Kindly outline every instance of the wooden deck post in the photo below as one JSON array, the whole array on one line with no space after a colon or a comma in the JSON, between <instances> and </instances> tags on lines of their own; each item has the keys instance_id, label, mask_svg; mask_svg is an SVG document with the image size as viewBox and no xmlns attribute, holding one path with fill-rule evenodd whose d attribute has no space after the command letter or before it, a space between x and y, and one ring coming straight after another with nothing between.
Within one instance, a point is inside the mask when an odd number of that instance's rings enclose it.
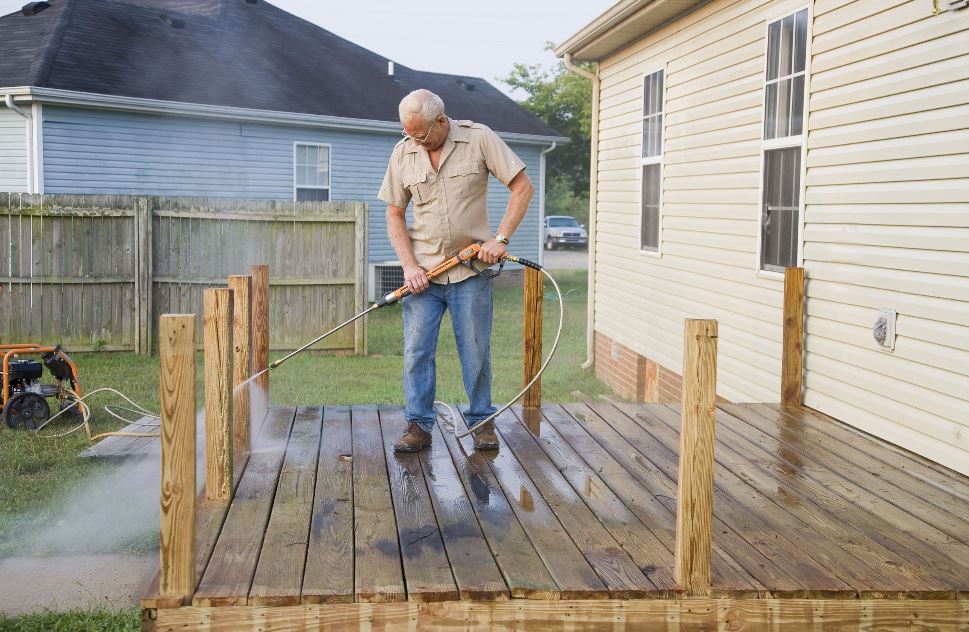
<instances>
[{"instance_id":1,"label":"wooden deck post","mask_svg":"<svg viewBox=\"0 0 969 632\"><path fill-rule=\"evenodd\" d=\"M704 596L709 594L711 576L711 555L713 503L714 440L716 396L717 321L686 319L685 332L679 468L676 525L675 580L688 596Z\"/></svg>"},{"instance_id":2,"label":"wooden deck post","mask_svg":"<svg viewBox=\"0 0 969 632\"><path fill-rule=\"evenodd\" d=\"M233 275L228 277L228 285L233 293L233 330L232 334L233 348L232 366L233 412L233 453L236 458L243 458L250 450L250 397L248 388L237 388L252 375L251 360L251 297L252 277L248 275Z\"/></svg>"},{"instance_id":3,"label":"wooden deck post","mask_svg":"<svg viewBox=\"0 0 969 632\"><path fill-rule=\"evenodd\" d=\"M161 425L161 498L159 591L161 595L179 598L185 603L189 603L194 592L196 575L195 550L196 473L195 466L196 444L196 392L195 315L169 315L161 316L159 329Z\"/></svg>"},{"instance_id":4,"label":"wooden deck post","mask_svg":"<svg viewBox=\"0 0 969 632\"><path fill-rule=\"evenodd\" d=\"M528 383L539 371L542 361L542 341L543 275L541 271L526 267L524 281L524 301L523 309L524 313L523 334L524 351L523 364L523 385ZM523 402L524 407L541 407L541 378L525 394Z\"/></svg>"},{"instance_id":5,"label":"wooden deck post","mask_svg":"<svg viewBox=\"0 0 969 632\"><path fill-rule=\"evenodd\" d=\"M232 380L233 338L232 334L233 298L232 290L227 288L211 288L204 291L203 335L204 341L205 449L205 498L227 500L231 495L233 471L232 457L233 437Z\"/></svg>"},{"instance_id":6,"label":"wooden deck post","mask_svg":"<svg viewBox=\"0 0 969 632\"><path fill-rule=\"evenodd\" d=\"M783 336L781 386L781 404L787 406L800 406L802 401L803 351L804 329L804 269L800 267L787 267L784 274Z\"/></svg>"},{"instance_id":7,"label":"wooden deck post","mask_svg":"<svg viewBox=\"0 0 969 632\"><path fill-rule=\"evenodd\" d=\"M252 279L252 355L252 370L254 374L267 369L268 365L269 341L269 279L268 264L252 265L250 271ZM254 382L260 393L257 401L252 404L253 416L260 424L265 417L268 406L268 398L269 376L267 371L258 377Z\"/></svg>"}]
</instances>

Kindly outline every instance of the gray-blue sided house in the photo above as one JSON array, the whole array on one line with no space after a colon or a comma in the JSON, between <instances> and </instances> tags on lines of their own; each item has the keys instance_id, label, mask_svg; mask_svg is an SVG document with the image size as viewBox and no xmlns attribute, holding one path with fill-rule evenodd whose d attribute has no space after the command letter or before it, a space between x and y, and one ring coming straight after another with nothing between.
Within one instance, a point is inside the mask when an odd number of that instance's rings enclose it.
<instances>
[{"instance_id":1,"label":"gray-blue sided house","mask_svg":"<svg viewBox=\"0 0 969 632\"><path fill-rule=\"evenodd\" d=\"M539 259L544 201L544 155L565 138L481 78L415 71L367 50L261 0L52 0L28 3L18 12L0 18L0 191L57 194L117 194L337 201L348 200L369 202L369 257L372 270L392 269L395 256L385 232L385 205L376 198L390 152L401 137L397 106L404 94L425 87L442 96L452 119L470 119L493 128L525 162L538 192L513 242L516 255ZM491 177L489 211L496 227L507 201L507 189Z\"/></svg>"}]
</instances>

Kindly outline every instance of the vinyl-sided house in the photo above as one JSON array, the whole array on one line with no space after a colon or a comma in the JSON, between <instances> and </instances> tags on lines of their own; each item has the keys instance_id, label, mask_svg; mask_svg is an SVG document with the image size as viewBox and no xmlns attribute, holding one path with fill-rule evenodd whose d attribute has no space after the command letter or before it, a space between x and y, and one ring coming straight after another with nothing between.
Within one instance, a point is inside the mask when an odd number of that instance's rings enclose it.
<instances>
[{"instance_id":1,"label":"vinyl-sided house","mask_svg":"<svg viewBox=\"0 0 969 632\"><path fill-rule=\"evenodd\" d=\"M396 104L409 91L423 86L442 96L453 119L471 119L491 126L522 157L537 188L543 182L544 154L564 138L482 79L417 71L406 68L260 0L54 0L29 3L22 11L0 18L0 192L124 194L370 202L369 255L371 266L396 259L384 230L385 205L376 199L389 153L401 137ZM516 235L516 253L538 257L544 196L536 194L528 218ZM507 200L507 189L492 178L491 210L497 223Z\"/></svg>"},{"instance_id":2,"label":"vinyl-sided house","mask_svg":"<svg viewBox=\"0 0 969 632\"><path fill-rule=\"evenodd\" d=\"M806 275L805 404L964 473L969 473L969 124L969 2L955 0L623 0L556 48L566 59L597 62L594 97L589 350L598 374L626 395L648 401L678 401L684 317L715 318L719 321L718 395L730 401L776 401L780 383L783 268L803 265Z\"/></svg>"}]
</instances>

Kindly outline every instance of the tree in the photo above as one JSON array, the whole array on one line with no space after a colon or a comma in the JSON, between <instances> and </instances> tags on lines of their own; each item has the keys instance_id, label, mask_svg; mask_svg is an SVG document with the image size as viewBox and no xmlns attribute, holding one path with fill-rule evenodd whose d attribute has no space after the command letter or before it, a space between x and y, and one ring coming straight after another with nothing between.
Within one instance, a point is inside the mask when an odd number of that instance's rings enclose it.
<instances>
[{"instance_id":1,"label":"tree","mask_svg":"<svg viewBox=\"0 0 969 632\"><path fill-rule=\"evenodd\" d=\"M573 208L584 198L583 214L587 213L589 184L590 146L592 106L592 86L590 81L568 71L563 62L559 62L550 71L539 65L515 64L512 72L502 82L527 94L519 103L546 123L569 138L570 142L560 146L547 155L546 172L548 183L547 191L556 195L547 197L547 207L551 207L554 199L571 208L553 210L574 216ZM547 42L546 49L551 50L552 44Z\"/></svg>"}]
</instances>

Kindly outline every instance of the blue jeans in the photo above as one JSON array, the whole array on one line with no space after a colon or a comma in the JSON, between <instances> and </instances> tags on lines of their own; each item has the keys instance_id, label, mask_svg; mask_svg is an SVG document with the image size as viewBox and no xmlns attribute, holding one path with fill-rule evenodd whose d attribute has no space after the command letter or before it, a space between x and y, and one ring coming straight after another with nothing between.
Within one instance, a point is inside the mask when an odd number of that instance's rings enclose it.
<instances>
[{"instance_id":1,"label":"blue jeans","mask_svg":"<svg viewBox=\"0 0 969 632\"><path fill-rule=\"evenodd\" d=\"M430 432L436 420L434 405L436 386L436 351L440 325L445 310L450 310L465 391L468 397L469 407L461 410L470 426L475 425L496 411L491 402L491 362L490 343L493 313L492 280L476 276L457 283L443 284L431 283L425 292L403 298L405 419L409 422L416 422L426 431Z\"/></svg>"}]
</instances>

